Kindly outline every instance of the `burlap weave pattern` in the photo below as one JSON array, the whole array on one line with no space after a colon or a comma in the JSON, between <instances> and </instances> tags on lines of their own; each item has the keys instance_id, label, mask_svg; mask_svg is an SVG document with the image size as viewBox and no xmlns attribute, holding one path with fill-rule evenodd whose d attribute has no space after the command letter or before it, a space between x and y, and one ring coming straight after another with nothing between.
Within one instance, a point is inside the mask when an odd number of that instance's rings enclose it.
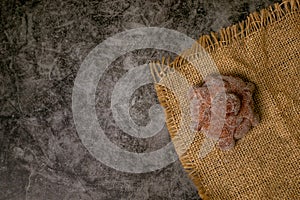
<instances>
[{"instance_id":1,"label":"burlap weave pattern","mask_svg":"<svg viewBox=\"0 0 300 200\"><path fill-rule=\"evenodd\" d=\"M218 68L219 72L224 75L235 75L252 82L256 85L256 89L254 98L256 109L260 116L261 120L260 124L254 128L242 139L237 144L233 150L227 151L221 151L216 148L203 159L199 159L199 151L204 139L203 133L196 133L194 140L187 150L179 159L198 189L200 196L204 199L300 199L300 110L300 92L299 88L300 82L300 21L299 0L287 0L280 4L276 4L269 8L250 15L247 20L238 24L208 36L202 36L198 42L207 50ZM161 79L155 85L160 102L165 109L167 125L173 140L179 127L180 119L185 124L191 123L189 118L182 119L182 113L185 109L189 109L187 104L180 108L178 97L161 83L172 84L176 91L184 90L182 84L177 84L172 71L167 71L159 75ZM187 84L191 85L203 82L195 67L204 60L192 60L193 65L177 59L170 65L187 79ZM183 130L182 136L173 141L177 151L181 151L181 147L192 134L190 130ZM197 53L197 48L189 52Z\"/></svg>"}]
</instances>

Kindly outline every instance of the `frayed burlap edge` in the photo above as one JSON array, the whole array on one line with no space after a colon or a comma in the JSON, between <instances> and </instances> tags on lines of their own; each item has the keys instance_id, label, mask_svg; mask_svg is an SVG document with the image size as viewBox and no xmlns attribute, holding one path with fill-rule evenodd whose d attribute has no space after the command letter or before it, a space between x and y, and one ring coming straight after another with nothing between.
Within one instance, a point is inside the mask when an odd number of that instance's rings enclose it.
<instances>
[{"instance_id":1,"label":"frayed burlap edge","mask_svg":"<svg viewBox=\"0 0 300 200\"><path fill-rule=\"evenodd\" d=\"M197 54L200 50L199 48L204 48L208 52L212 52L221 47L228 46L233 43L238 42L242 39L244 39L257 32L258 32L266 27L278 22L285 18L287 15L291 15L299 12L300 0L286 0L279 4L279 3L272 5L265 9L263 9L259 12L255 12L250 14L247 19L236 24L226 28L222 28L219 32L211 32L210 34L201 36L197 41L191 48L186 50L182 52L180 56L176 57L174 61L170 62L170 58L165 58L163 57L161 61L151 63L150 67L152 75L157 84L161 78L168 73L172 72L172 68L181 68L185 65L189 64L193 60L199 58Z\"/></svg>"}]
</instances>

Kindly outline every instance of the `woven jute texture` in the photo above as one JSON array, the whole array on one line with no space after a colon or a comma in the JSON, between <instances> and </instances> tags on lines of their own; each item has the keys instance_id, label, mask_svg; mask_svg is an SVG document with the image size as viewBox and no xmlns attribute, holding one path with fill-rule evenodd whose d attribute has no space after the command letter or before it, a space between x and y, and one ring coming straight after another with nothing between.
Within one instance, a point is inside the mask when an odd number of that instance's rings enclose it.
<instances>
[{"instance_id":1,"label":"woven jute texture","mask_svg":"<svg viewBox=\"0 0 300 200\"><path fill-rule=\"evenodd\" d=\"M299 88L300 82L300 27L299 0L288 0L252 14L246 20L218 32L203 36L197 41L208 53L212 61L201 59L197 54L200 50L196 45L170 63L168 67L164 67L165 60L151 65L153 76L157 81L155 85L159 100L165 110L167 126L176 150L182 164L197 188L202 199L300 199L300 103L300 92ZM256 84L254 99L256 112L260 114L260 124L250 130L244 138L238 141L236 145L232 150L224 151L214 148L203 158L198 155L206 137L200 132L194 133L189 127L190 122L189 101L187 93L190 86L203 83L203 74L199 73L199 69L204 66L210 66L213 61L222 75L233 75Z\"/></svg>"}]
</instances>

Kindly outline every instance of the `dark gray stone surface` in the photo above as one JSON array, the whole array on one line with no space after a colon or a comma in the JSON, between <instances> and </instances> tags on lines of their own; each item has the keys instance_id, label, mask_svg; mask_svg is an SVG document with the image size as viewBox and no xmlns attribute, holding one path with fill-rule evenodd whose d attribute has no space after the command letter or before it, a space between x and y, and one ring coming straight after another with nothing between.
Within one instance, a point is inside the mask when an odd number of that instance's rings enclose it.
<instances>
[{"instance_id":1,"label":"dark gray stone surface","mask_svg":"<svg viewBox=\"0 0 300 200\"><path fill-rule=\"evenodd\" d=\"M75 77L81 63L89 52L105 39L119 32L133 28L149 26L163 27L179 31L196 40L200 35L228 26L245 18L249 13L270 5L275 0L249 0L177 1L173 0L157 1L106 0L101 2L88 0L1 0L0 42L0 200L17 199L37 200L82 199L199 199L195 188L178 161L156 171L140 174L133 174L117 171L96 160L80 142L72 117L72 90ZM140 153L159 149L170 141L166 128L157 136L147 139L135 138L124 133L115 125L109 105L111 92L115 84L128 70L129 65L134 67L159 58L166 53L155 49L146 49L128 53L117 59L106 71L98 85L96 106L99 122L109 139L119 146L129 151ZM147 109L158 101L152 84L148 84L138 89L132 96L131 116L136 123L144 127L149 120Z\"/></svg>"}]
</instances>

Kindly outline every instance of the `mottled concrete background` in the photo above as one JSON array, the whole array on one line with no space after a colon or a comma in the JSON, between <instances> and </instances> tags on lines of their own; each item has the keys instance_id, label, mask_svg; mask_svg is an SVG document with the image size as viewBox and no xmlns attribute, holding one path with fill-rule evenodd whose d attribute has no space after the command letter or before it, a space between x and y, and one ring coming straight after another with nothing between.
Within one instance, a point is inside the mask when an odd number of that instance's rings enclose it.
<instances>
[{"instance_id":1,"label":"mottled concrete background","mask_svg":"<svg viewBox=\"0 0 300 200\"><path fill-rule=\"evenodd\" d=\"M0 193L0 200L17 199L37 200L82 199L154 199L199 199L195 188L178 161L162 169L152 172L140 174L131 174L117 171L104 165L91 156L81 142L76 131L72 117L71 100L73 83L81 63L89 52L106 38L124 30L146 26L163 27L179 31L195 39L201 35L225 27L245 18L249 13L267 6L276 1L272 0L223 0L177 1L173 0L155 1L107 0L99 2L90 0L1 0L0 47ZM127 72L129 67L134 67L159 58L166 53L155 49L147 49L132 52L122 56L111 65L99 82L97 96L97 112L100 124L109 139L126 150L141 153L161 148L170 141L168 133L165 128L159 135L148 139L135 138L123 132L116 126L109 107L111 92L116 82ZM146 125L149 120L147 109L153 104L158 102L152 85L148 84L138 89L132 97L132 106L130 110L132 118L137 124Z\"/></svg>"}]
</instances>

